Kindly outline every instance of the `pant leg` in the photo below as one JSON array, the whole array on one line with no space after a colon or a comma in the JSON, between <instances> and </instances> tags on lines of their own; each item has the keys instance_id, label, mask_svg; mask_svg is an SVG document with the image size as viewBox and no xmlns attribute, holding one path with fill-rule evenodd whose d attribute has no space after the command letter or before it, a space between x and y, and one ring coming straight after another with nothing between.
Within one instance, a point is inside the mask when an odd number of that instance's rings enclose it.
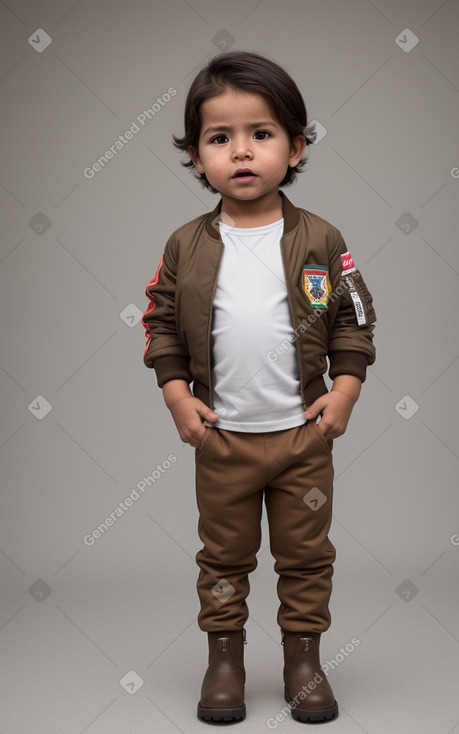
<instances>
[{"instance_id":1,"label":"pant leg","mask_svg":"<svg viewBox=\"0 0 459 734\"><path fill-rule=\"evenodd\" d=\"M263 490L266 484L266 468L259 434L250 434L207 428L203 441L196 451L196 492L199 515L198 533L205 546L197 553L196 560L200 569L197 585L201 608L198 618L199 627L206 632L242 630L248 616L246 598L249 592L248 574L257 567L256 553L259 549L261 540L261 521Z\"/></svg>"},{"instance_id":2,"label":"pant leg","mask_svg":"<svg viewBox=\"0 0 459 734\"><path fill-rule=\"evenodd\" d=\"M315 423L311 421L302 426L282 432L268 440L271 473L265 497L270 533L270 547L275 560L275 571L279 574L278 593L280 604L278 615L279 626L286 630L294 632L324 632L330 625L329 601L332 589L333 564L336 554L335 549L328 537L332 514L333 472L331 442L327 441Z\"/></svg>"}]
</instances>

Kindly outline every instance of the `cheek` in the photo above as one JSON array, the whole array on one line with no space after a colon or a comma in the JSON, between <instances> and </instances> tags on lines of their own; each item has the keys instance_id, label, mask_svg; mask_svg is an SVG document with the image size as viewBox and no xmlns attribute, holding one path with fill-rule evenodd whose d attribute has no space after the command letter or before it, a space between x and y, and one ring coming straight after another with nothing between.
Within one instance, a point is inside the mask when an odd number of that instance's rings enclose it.
<instances>
[{"instance_id":1,"label":"cheek","mask_svg":"<svg viewBox=\"0 0 459 734\"><path fill-rule=\"evenodd\" d=\"M201 163L205 170L210 169L208 170L214 169L220 165L222 160L222 156L219 153L218 149L213 149L205 152L201 158Z\"/></svg>"},{"instance_id":2,"label":"cheek","mask_svg":"<svg viewBox=\"0 0 459 734\"><path fill-rule=\"evenodd\" d=\"M288 161L290 158L290 146L283 142L278 142L272 149L273 156L280 161Z\"/></svg>"},{"instance_id":3,"label":"cheek","mask_svg":"<svg viewBox=\"0 0 459 734\"><path fill-rule=\"evenodd\" d=\"M292 155L292 150L291 145L288 141L284 143L283 150L285 157L288 161Z\"/></svg>"}]
</instances>

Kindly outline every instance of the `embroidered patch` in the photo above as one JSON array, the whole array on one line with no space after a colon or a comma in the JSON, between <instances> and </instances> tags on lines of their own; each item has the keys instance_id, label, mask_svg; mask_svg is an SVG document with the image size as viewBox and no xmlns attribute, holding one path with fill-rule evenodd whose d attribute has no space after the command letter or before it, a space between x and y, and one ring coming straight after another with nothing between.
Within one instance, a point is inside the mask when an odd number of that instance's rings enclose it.
<instances>
[{"instance_id":1,"label":"embroidered patch","mask_svg":"<svg viewBox=\"0 0 459 734\"><path fill-rule=\"evenodd\" d=\"M356 269L353 258L350 251L345 252L347 253L341 254L342 272L342 276L355 272Z\"/></svg>"},{"instance_id":2,"label":"embroidered patch","mask_svg":"<svg viewBox=\"0 0 459 734\"><path fill-rule=\"evenodd\" d=\"M303 287L304 291L310 300L312 307L324 310L328 308L328 301L331 291L331 286L329 278L327 266L312 265L308 265L303 268Z\"/></svg>"}]
</instances>

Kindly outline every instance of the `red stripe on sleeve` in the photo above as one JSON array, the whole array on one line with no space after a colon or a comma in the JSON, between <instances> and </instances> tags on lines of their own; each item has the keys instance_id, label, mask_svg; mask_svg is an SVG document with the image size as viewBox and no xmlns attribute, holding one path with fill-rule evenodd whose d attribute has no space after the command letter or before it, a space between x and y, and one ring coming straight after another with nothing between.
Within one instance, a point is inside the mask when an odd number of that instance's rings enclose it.
<instances>
[{"instance_id":1,"label":"red stripe on sleeve","mask_svg":"<svg viewBox=\"0 0 459 734\"><path fill-rule=\"evenodd\" d=\"M162 266L163 266L163 256L161 256L156 272L152 280L147 284L146 289L146 294L150 301L147 309L143 315L141 322L145 329L146 343L146 347L144 353L144 357L149 349L151 338L148 325L144 321L145 316L149 315L154 310L156 303L153 295L149 292L149 288L157 284Z\"/></svg>"}]
</instances>

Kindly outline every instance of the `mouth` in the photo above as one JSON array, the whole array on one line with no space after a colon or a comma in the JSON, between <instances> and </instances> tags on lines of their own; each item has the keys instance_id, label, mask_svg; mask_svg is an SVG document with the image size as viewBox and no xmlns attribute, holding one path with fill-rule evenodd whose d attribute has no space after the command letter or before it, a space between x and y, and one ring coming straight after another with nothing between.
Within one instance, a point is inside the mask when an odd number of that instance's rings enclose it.
<instances>
[{"instance_id":1,"label":"mouth","mask_svg":"<svg viewBox=\"0 0 459 734\"><path fill-rule=\"evenodd\" d=\"M249 169L238 169L235 173L232 178L238 182L243 183L249 183L256 180L257 175Z\"/></svg>"}]
</instances>

